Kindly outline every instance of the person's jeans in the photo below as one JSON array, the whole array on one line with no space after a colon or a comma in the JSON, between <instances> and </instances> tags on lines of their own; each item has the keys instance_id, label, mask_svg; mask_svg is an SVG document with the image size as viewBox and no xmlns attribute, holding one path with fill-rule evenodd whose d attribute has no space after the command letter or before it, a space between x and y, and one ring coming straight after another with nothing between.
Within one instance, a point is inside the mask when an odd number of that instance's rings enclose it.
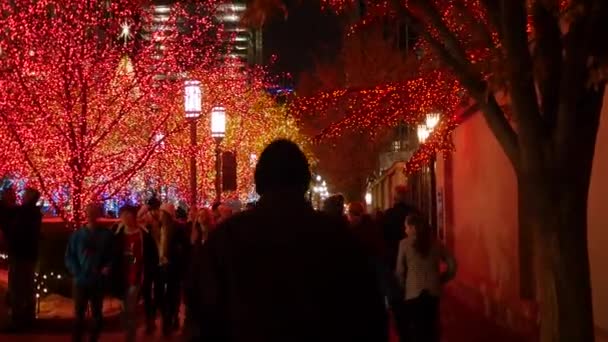
<instances>
[{"instance_id":1,"label":"person's jeans","mask_svg":"<svg viewBox=\"0 0 608 342\"><path fill-rule=\"evenodd\" d=\"M410 341L419 342L439 342L440 338L439 315L439 298L430 294L426 291L423 291L418 297L404 301L407 312L409 322L408 331L407 333Z\"/></svg>"},{"instance_id":2,"label":"person's jeans","mask_svg":"<svg viewBox=\"0 0 608 342\"><path fill-rule=\"evenodd\" d=\"M165 333L171 332L174 326L175 320L178 314L180 298L180 293L181 289L179 277L170 269L164 268L161 273L162 284L164 284L164 288L161 289L162 293L161 309L163 321L163 329Z\"/></svg>"},{"instance_id":3,"label":"person's jeans","mask_svg":"<svg viewBox=\"0 0 608 342\"><path fill-rule=\"evenodd\" d=\"M156 318L157 311L160 310L162 319L163 328L167 333L171 331L174 321L175 316L179 307L180 282L174 273L166 267L160 267L153 272L148 272L148 278L144 283L143 293L146 310L146 314L148 325L153 325Z\"/></svg>"},{"instance_id":4,"label":"person's jeans","mask_svg":"<svg viewBox=\"0 0 608 342\"><path fill-rule=\"evenodd\" d=\"M123 302L123 310L125 326L126 333L125 334L125 341L130 342L136 341L137 319L137 307L139 295L139 286L135 285L127 288Z\"/></svg>"},{"instance_id":5,"label":"person's jeans","mask_svg":"<svg viewBox=\"0 0 608 342\"><path fill-rule=\"evenodd\" d=\"M407 341L407 335L408 317L404 302L404 292L403 288L399 283L394 271L386 264L381 264L379 265L383 280L382 286L385 292L386 298L392 314L399 337L401 342Z\"/></svg>"},{"instance_id":6,"label":"person's jeans","mask_svg":"<svg viewBox=\"0 0 608 342\"><path fill-rule=\"evenodd\" d=\"M93 320L90 341L94 342L97 341L101 332L103 324L103 287L98 283L88 285L81 285L75 284L73 295L75 310L75 323L73 339L74 342L79 342L83 341L83 337L85 330L85 316L89 302Z\"/></svg>"},{"instance_id":7,"label":"person's jeans","mask_svg":"<svg viewBox=\"0 0 608 342\"><path fill-rule=\"evenodd\" d=\"M21 260L14 258L9 258L9 277L8 282L9 302L11 310L11 314L12 324L18 328L23 328L29 326L35 318L35 261Z\"/></svg>"},{"instance_id":8,"label":"person's jeans","mask_svg":"<svg viewBox=\"0 0 608 342\"><path fill-rule=\"evenodd\" d=\"M164 281L163 275L159 266L156 269L148 271L144 278L144 282L142 290L147 321L149 326L153 326L157 316L157 311L162 310L163 309L164 297L166 287Z\"/></svg>"}]
</instances>

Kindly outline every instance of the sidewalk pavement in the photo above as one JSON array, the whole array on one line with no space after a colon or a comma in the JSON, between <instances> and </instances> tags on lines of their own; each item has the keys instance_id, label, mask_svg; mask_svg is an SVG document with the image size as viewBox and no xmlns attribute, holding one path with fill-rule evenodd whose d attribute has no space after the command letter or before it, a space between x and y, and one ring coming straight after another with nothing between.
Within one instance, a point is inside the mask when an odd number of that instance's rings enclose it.
<instances>
[{"instance_id":1,"label":"sidewalk pavement","mask_svg":"<svg viewBox=\"0 0 608 342\"><path fill-rule=\"evenodd\" d=\"M522 342L535 342L535 336L522 336L503 327L485 317L480 313L459 302L448 294L443 298L441 310L442 314L442 342Z\"/></svg>"},{"instance_id":2,"label":"sidewalk pavement","mask_svg":"<svg viewBox=\"0 0 608 342\"><path fill-rule=\"evenodd\" d=\"M448 294L443 297L441 305L442 342L511 342L515 341L522 342L534 342L534 336L520 336L504 328L484 317L478 312L460 303ZM73 322L71 312L71 307L55 308L55 313L69 313L52 316L46 316L38 320L32 335L12 335L10 341L41 341L44 336L44 342L69 341L69 335ZM113 304L109 304L109 311L103 310L110 314L107 318L102 341L110 341L120 337L120 321L118 313ZM0 271L0 326L4 326L8 319L5 299L6 291L6 274ZM71 300L67 299L50 304L50 306L70 306ZM393 328L391 329L391 342L399 342ZM0 341L9 335L0 334ZM150 342L157 338L145 339ZM49 334L54 337L49 339Z\"/></svg>"}]
</instances>

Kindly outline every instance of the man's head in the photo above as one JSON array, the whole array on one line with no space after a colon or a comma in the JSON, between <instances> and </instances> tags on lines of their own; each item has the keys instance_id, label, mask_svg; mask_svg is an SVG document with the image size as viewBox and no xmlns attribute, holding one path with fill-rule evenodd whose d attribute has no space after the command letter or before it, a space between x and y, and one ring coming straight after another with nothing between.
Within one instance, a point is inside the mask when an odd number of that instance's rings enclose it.
<instances>
[{"instance_id":1,"label":"man's head","mask_svg":"<svg viewBox=\"0 0 608 342\"><path fill-rule=\"evenodd\" d=\"M323 212L324 212L333 216L344 216L344 197L338 193L337 195L333 195L329 197L324 201L323 208Z\"/></svg>"},{"instance_id":2,"label":"man's head","mask_svg":"<svg viewBox=\"0 0 608 342\"><path fill-rule=\"evenodd\" d=\"M408 189L406 185L399 185L395 187L394 202L397 203L406 203L407 201Z\"/></svg>"},{"instance_id":3,"label":"man's head","mask_svg":"<svg viewBox=\"0 0 608 342\"><path fill-rule=\"evenodd\" d=\"M122 223L124 225L128 227L134 227L137 223L137 208L133 206L129 205L125 205L119 209L119 216Z\"/></svg>"},{"instance_id":4,"label":"man's head","mask_svg":"<svg viewBox=\"0 0 608 342\"><path fill-rule=\"evenodd\" d=\"M159 211L161 204L160 200L155 196L152 196L146 203L148 210L149 213L154 216L157 217L159 213Z\"/></svg>"},{"instance_id":5,"label":"man's head","mask_svg":"<svg viewBox=\"0 0 608 342\"><path fill-rule=\"evenodd\" d=\"M24 194L23 200L23 204L27 205L31 205L33 206L37 205L37 204L40 199L40 192L37 190L33 188L26 188Z\"/></svg>"},{"instance_id":6,"label":"man's head","mask_svg":"<svg viewBox=\"0 0 608 342\"><path fill-rule=\"evenodd\" d=\"M86 206L85 210L87 221L89 225L90 226L94 226L98 221L102 214L102 208L101 204L97 203L91 203Z\"/></svg>"},{"instance_id":7,"label":"man's head","mask_svg":"<svg viewBox=\"0 0 608 342\"><path fill-rule=\"evenodd\" d=\"M365 205L361 202L351 202L348 208L348 213L349 221L353 224L357 224L362 221L361 220L363 216L365 213Z\"/></svg>"},{"instance_id":8,"label":"man's head","mask_svg":"<svg viewBox=\"0 0 608 342\"><path fill-rule=\"evenodd\" d=\"M255 172L255 176L256 190L258 194L263 195L270 192L283 191L293 191L301 193L303 195L309 187L311 176L307 159L305 155L296 144L289 140L281 139L273 142L266 147L260 156Z\"/></svg>"},{"instance_id":9,"label":"man's head","mask_svg":"<svg viewBox=\"0 0 608 342\"><path fill-rule=\"evenodd\" d=\"M223 204L218 207L218 218L217 222L220 223L226 220L232 216L233 212L232 208L231 208L228 206Z\"/></svg>"},{"instance_id":10,"label":"man's head","mask_svg":"<svg viewBox=\"0 0 608 342\"><path fill-rule=\"evenodd\" d=\"M5 188L2 192L2 201L8 206L14 206L16 203L16 194L15 190L12 186Z\"/></svg>"}]
</instances>

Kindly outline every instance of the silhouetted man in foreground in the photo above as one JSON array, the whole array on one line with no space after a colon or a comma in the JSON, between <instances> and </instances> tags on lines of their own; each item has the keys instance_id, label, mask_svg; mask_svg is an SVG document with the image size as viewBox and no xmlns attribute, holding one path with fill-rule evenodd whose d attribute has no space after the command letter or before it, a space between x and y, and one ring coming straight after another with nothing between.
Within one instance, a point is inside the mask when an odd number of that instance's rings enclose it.
<instances>
[{"instance_id":1,"label":"silhouetted man in foreground","mask_svg":"<svg viewBox=\"0 0 608 342\"><path fill-rule=\"evenodd\" d=\"M236 215L224 222L213 232L196 260L192 274L196 275L189 310L192 324L200 325L200 336L189 340L212 341L282 342L357 341L379 342L387 340L386 312L383 299L377 287L374 274L364 252L353 238L344 222L314 211L304 198L311 177L306 158L294 142L278 140L269 145L261 155L255 171L256 190L262 196L256 208Z\"/></svg>"}]
</instances>

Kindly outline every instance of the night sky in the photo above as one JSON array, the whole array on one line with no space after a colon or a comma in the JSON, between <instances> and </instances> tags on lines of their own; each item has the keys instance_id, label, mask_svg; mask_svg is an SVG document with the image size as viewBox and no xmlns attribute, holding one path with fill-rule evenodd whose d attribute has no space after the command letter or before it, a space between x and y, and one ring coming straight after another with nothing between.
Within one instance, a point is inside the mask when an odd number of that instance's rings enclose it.
<instances>
[{"instance_id":1,"label":"night sky","mask_svg":"<svg viewBox=\"0 0 608 342\"><path fill-rule=\"evenodd\" d=\"M286 21L283 17L269 19L264 29L263 45L265 62L269 62L272 56L276 56L276 62L270 65L270 70L277 75L284 74L289 74L296 78L303 71L310 71L313 67L315 58L323 60L334 58L340 46L341 36L340 20L330 13L322 12L318 4L314 4L310 1L301 1L299 5L288 6L288 16Z\"/></svg>"}]
</instances>

